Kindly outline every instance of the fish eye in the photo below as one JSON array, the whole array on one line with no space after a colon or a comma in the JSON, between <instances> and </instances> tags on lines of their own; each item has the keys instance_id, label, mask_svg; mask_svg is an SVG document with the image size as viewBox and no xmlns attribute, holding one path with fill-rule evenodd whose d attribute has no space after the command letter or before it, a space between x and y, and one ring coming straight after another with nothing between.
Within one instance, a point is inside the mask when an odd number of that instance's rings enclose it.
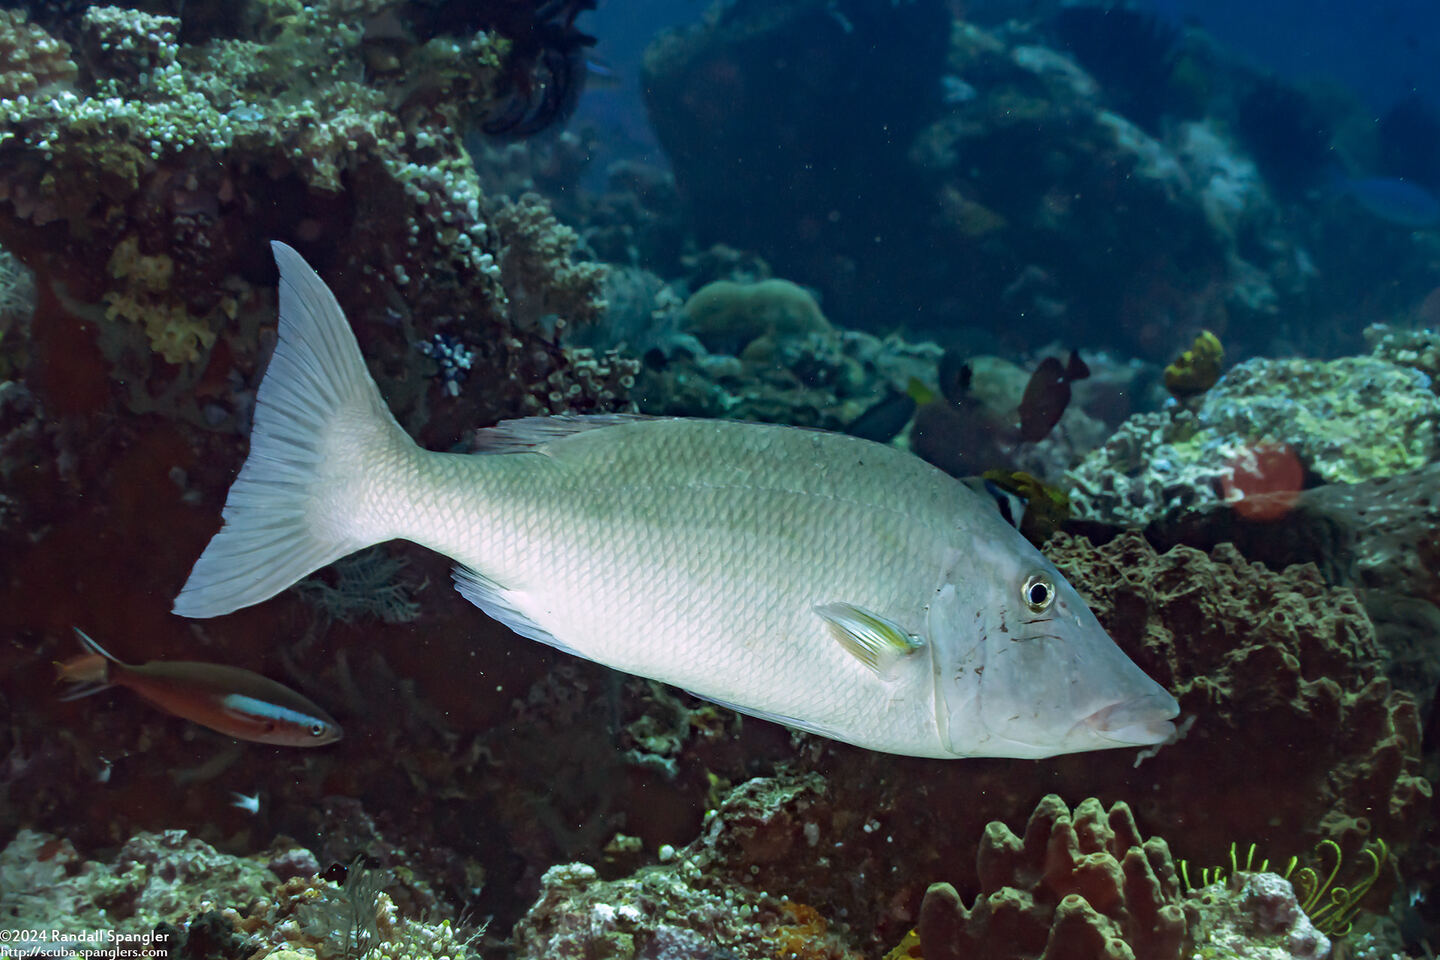
<instances>
[{"instance_id":1,"label":"fish eye","mask_svg":"<svg viewBox=\"0 0 1440 960\"><path fill-rule=\"evenodd\" d=\"M1055 589L1053 581L1045 573L1036 573L1027 578L1022 587L1022 597L1029 611L1036 614L1041 613L1050 607L1055 597Z\"/></svg>"},{"instance_id":2,"label":"fish eye","mask_svg":"<svg viewBox=\"0 0 1440 960\"><path fill-rule=\"evenodd\" d=\"M311 725L309 731L312 736L317 738L323 736L326 731L326 726L322 723L316 723Z\"/></svg>"}]
</instances>

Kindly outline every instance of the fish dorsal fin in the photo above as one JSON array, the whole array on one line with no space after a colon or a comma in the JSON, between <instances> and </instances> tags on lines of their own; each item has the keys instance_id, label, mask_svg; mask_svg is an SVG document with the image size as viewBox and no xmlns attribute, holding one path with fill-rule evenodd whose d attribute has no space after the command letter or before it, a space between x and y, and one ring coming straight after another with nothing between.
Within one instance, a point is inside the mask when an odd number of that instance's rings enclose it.
<instances>
[{"instance_id":1,"label":"fish dorsal fin","mask_svg":"<svg viewBox=\"0 0 1440 960\"><path fill-rule=\"evenodd\" d=\"M474 436L474 452L481 454L500 454L537 451L549 443L583 432L647 420L662 419L638 414L612 414L527 417L502 421L491 427L478 430Z\"/></svg>"},{"instance_id":2,"label":"fish dorsal fin","mask_svg":"<svg viewBox=\"0 0 1440 960\"><path fill-rule=\"evenodd\" d=\"M464 598L481 609L485 613L521 636L549 645L569 654L589 659L553 636L550 632L535 622L516 605L517 593L507 589L489 577L468 567L457 566L452 573L456 588Z\"/></svg>"},{"instance_id":3,"label":"fish dorsal fin","mask_svg":"<svg viewBox=\"0 0 1440 960\"><path fill-rule=\"evenodd\" d=\"M77 627L72 627L82 645L88 652L99 655L114 665L128 670L131 666L122 662L103 648L87 634Z\"/></svg>"},{"instance_id":4,"label":"fish dorsal fin","mask_svg":"<svg viewBox=\"0 0 1440 960\"><path fill-rule=\"evenodd\" d=\"M924 647L924 639L906 631L896 623L861 607L843 602L835 602L814 607L815 612L825 620L835 640L860 663L883 679L892 679L899 665L908 657Z\"/></svg>"}]
</instances>

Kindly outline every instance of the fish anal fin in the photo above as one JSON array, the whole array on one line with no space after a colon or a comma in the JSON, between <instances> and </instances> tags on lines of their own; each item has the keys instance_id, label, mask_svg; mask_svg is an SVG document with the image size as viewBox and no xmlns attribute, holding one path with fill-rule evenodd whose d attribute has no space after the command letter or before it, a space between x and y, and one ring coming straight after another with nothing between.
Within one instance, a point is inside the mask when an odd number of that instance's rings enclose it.
<instances>
[{"instance_id":1,"label":"fish anal fin","mask_svg":"<svg viewBox=\"0 0 1440 960\"><path fill-rule=\"evenodd\" d=\"M856 605L843 602L834 602L815 606L814 611L824 619L833 637L843 649L868 669L885 680L893 678L900 665L909 657L924 647L924 640L888 619Z\"/></svg>"},{"instance_id":2,"label":"fish anal fin","mask_svg":"<svg viewBox=\"0 0 1440 960\"><path fill-rule=\"evenodd\" d=\"M687 690L693 696L741 714L808 733L836 740L845 741L845 734L832 726L803 720L786 715L754 708Z\"/></svg>"},{"instance_id":3,"label":"fish anal fin","mask_svg":"<svg viewBox=\"0 0 1440 960\"><path fill-rule=\"evenodd\" d=\"M84 684L73 688L60 695L57 699L62 702L69 702L98 694L114 688L114 684L107 682L97 682Z\"/></svg>"},{"instance_id":4,"label":"fish anal fin","mask_svg":"<svg viewBox=\"0 0 1440 960\"><path fill-rule=\"evenodd\" d=\"M486 575L468 567L457 566L452 574L458 592L467 600L481 609L485 614L498 621L517 634L548 645L572 655L591 659L565 644L519 609L516 603L517 595Z\"/></svg>"}]
</instances>

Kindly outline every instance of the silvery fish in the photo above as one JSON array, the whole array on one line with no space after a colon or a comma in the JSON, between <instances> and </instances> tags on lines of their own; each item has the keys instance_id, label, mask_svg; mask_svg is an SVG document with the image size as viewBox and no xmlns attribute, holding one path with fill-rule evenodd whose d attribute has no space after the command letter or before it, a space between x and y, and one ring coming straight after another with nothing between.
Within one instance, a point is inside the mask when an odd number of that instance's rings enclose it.
<instances>
[{"instance_id":1,"label":"silvery fish","mask_svg":"<svg viewBox=\"0 0 1440 960\"><path fill-rule=\"evenodd\" d=\"M1178 703L1120 651L1064 577L978 494L907 452L846 435L783 426L708 420L614 416L533 418L506 422L484 433L482 453L463 455L424 451L407 436L385 406L332 292L292 248L274 243L280 273L278 345L258 392L250 453L227 497L223 527L206 548L173 605L177 615L209 618L267 599L324 564L377 542L405 538L454 558L459 592L514 632L617 669L670 683L748 714L874 750L923 757L1027 757L1161 743L1171 736Z\"/></svg>"}]
</instances>

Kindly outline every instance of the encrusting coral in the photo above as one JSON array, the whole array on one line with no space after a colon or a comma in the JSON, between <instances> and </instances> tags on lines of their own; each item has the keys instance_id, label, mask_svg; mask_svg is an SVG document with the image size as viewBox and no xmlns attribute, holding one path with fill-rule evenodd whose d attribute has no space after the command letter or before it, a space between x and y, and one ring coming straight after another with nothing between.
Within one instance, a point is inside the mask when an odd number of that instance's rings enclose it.
<instances>
[{"instance_id":1,"label":"encrusting coral","mask_svg":"<svg viewBox=\"0 0 1440 960\"><path fill-rule=\"evenodd\" d=\"M1286 444L1302 465L1328 483L1350 483L1413 472L1440 454L1440 401L1424 371L1383 358L1388 345L1380 343L1374 356L1322 360L1253 358L1234 367L1201 397L1196 408L1135 415L1069 473L1076 516L1108 523L1140 527L1189 507L1204 507L1220 502L1220 489L1257 450Z\"/></svg>"},{"instance_id":2,"label":"encrusting coral","mask_svg":"<svg viewBox=\"0 0 1440 960\"><path fill-rule=\"evenodd\" d=\"M623 408L625 372L613 362L558 345L538 320L557 313L560 323L586 323L604 308L601 267L574 259L575 236L534 196L509 205L484 195L462 138L493 103L509 41L493 29L397 38L387 45L395 70L367 69L377 37L355 21L356 4L336 1L297 6L257 5L242 34L180 43L182 20L116 7L90 7L76 29L86 69L0 101L0 242L35 269L38 283L60 298L58 324L95 328L112 380L123 385L133 412L157 410L210 426L244 424L244 410L221 388L233 371L252 379L267 307L273 273L265 241L282 238L300 247L322 273L347 272L337 291L358 327L370 319L421 342L443 327L485 344L474 360L485 395L470 397L488 416ZM34 59L63 53L63 46L40 27L7 16L0 47ZM425 362L400 337L392 336L392 368ZM213 385L205 411L190 405L201 380ZM588 379L580 372L597 360L605 372ZM390 4L360 4L375 16Z\"/></svg>"},{"instance_id":3,"label":"encrusting coral","mask_svg":"<svg viewBox=\"0 0 1440 960\"><path fill-rule=\"evenodd\" d=\"M1167 793L1211 798L1184 813L1186 847L1220 849L1233 836L1268 835L1281 849L1305 850L1320 838L1331 838L1350 851L1374 835L1393 840L1412 837L1432 792L1419 770L1420 727L1416 704L1410 696L1390 689L1373 627L1353 592L1327 586L1312 565L1294 566L1279 574L1245 560L1232 545L1222 544L1209 555L1183 546L1158 555L1139 534L1129 533L1101 547L1061 534L1047 545L1047 553L1079 588L1098 617L1123 648L1138 651L1149 672L1180 700L1182 715L1196 717L1181 743L1146 762L1151 781L1167 783ZM1262 811L1277 808L1277 789L1285 792L1286 830L1265 819Z\"/></svg>"},{"instance_id":4,"label":"encrusting coral","mask_svg":"<svg viewBox=\"0 0 1440 960\"><path fill-rule=\"evenodd\" d=\"M77 73L77 67L71 59L69 46L28 21L26 13L20 10L0 10L0 99L37 95L71 82Z\"/></svg>"},{"instance_id":5,"label":"encrusting coral","mask_svg":"<svg viewBox=\"0 0 1440 960\"><path fill-rule=\"evenodd\" d=\"M1180 880L1165 840L1153 837L1143 842L1128 805L1117 801L1108 811L1094 798L1085 799L1072 811L1054 794L1044 797L1029 818L1021 840L998 820L988 824L976 856L980 892L972 907L966 908L952 885L940 882L928 888L921 907L918 930L924 960L1175 960L1185 955L1190 920L1182 903Z\"/></svg>"},{"instance_id":6,"label":"encrusting coral","mask_svg":"<svg viewBox=\"0 0 1440 960\"><path fill-rule=\"evenodd\" d=\"M6 928L46 931L35 947L84 953L86 946L153 948L161 955L233 958L275 955L277 949L297 958L343 960L369 954L369 950L345 952L345 945L369 944L379 955L400 960L434 960L461 955L478 930L463 932L448 920L407 918L385 890L404 888L393 876L352 863L343 885L317 877L320 866L314 854L285 839L259 857L239 857L224 853L181 830L135 834L110 861L86 860L67 839L23 829L0 853L1 904Z\"/></svg>"}]
</instances>

